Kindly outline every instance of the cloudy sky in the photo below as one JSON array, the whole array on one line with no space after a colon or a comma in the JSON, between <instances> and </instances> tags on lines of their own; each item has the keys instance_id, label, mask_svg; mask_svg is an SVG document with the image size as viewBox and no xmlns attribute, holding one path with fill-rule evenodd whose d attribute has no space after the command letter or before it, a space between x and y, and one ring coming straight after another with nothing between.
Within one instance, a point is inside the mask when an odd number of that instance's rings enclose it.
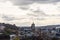
<instances>
[{"instance_id":1,"label":"cloudy sky","mask_svg":"<svg viewBox=\"0 0 60 40\"><path fill-rule=\"evenodd\" d=\"M56 24L60 24L60 0L0 0L0 22L3 23L3 22L6 23L15 24L19 26L22 25L20 26L25 25L29 25L33 22L37 25L47 25Z\"/></svg>"}]
</instances>

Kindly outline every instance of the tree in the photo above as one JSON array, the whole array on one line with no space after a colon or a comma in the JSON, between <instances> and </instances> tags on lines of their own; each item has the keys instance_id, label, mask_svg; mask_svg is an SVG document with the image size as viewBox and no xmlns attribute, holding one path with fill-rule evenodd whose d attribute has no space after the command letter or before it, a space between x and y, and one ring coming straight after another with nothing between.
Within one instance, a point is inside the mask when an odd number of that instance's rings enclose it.
<instances>
[{"instance_id":1,"label":"tree","mask_svg":"<svg viewBox=\"0 0 60 40\"><path fill-rule=\"evenodd\" d=\"M53 37L52 40L58 40L58 38Z\"/></svg>"},{"instance_id":2,"label":"tree","mask_svg":"<svg viewBox=\"0 0 60 40\"><path fill-rule=\"evenodd\" d=\"M10 29L6 28L5 27L4 32L3 34L10 35L12 32L11 33Z\"/></svg>"},{"instance_id":3,"label":"tree","mask_svg":"<svg viewBox=\"0 0 60 40\"><path fill-rule=\"evenodd\" d=\"M17 36L12 40L20 40L18 36Z\"/></svg>"},{"instance_id":4,"label":"tree","mask_svg":"<svg viewBox=\"0 0 60 40\"><path fill-rule=\"evenodd\" d=\"M12 40L20 40L18 33L19 34L18 30L16 30L16 37Z\"/></svg>"}]
</instances>

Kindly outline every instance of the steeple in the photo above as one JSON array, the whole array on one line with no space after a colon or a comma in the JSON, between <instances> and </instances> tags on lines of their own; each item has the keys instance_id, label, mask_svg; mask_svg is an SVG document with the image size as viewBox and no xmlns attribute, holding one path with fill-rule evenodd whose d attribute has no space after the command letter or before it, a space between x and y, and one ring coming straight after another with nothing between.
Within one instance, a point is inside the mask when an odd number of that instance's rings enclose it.
<instances>
[{"instance_id":1,"label":"steeple","mask_svg":"<svg viewBox=\"0 0 60 40\"><path fill-rule=\"evenodd\" d=\"M33 25L35 25L34 21L32 24Z\"/></svg>"},{"instance_id":2,"label":"steeple","mask_svg":"<svg viewBox=\"0 0 60 40\"><path fill-rule=\"evenodd\" d=\"M31 26L32 31L35 31L35 23L33 22Z\"/></svg>"}]
</instances>

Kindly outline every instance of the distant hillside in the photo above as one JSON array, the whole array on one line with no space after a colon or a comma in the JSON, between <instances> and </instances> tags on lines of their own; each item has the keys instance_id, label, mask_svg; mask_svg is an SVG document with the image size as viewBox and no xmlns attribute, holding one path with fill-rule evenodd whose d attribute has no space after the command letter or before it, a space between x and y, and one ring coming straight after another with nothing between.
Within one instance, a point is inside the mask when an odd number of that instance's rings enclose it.
<instances>
[{"instance_id":1,"label":"distant hillside","mask_svg":"<svg viewBox=\"0 0 60 40\"><path fill-rule=\"evenodd\" d=\"M59 27L60 27L60 25L49 25L45 26L41 26L41 28L47 28L45 29L49 28L48 29Z\"/></svg>"},{"instance_id":2,"label":"distant hillside","mask_svg":"<svg viewBox=\"0 0 60 40\"><path fill-rule=\"evenodd\" d=\"M26 27L30 28L30 26L22 26L18 27L14 24L15 25L10 24L0 23L0 27L2 25L6 27L7 28L16 29L24 27ZM51 28L60 27L60 25L48 25L44 26L36 26L36 28Z\"/></svg>"},{"instance_id":3,"label":"distant hillside","mask_svg":"<svg viewBox=\"0 0 60 40\"><path fill-rule=\"evenodd\" d=\"M14 25L10 24L0 23L0 26L5 26L6 28L17 29L17 27L14 23Z\"/></svg>"}]
</instances>

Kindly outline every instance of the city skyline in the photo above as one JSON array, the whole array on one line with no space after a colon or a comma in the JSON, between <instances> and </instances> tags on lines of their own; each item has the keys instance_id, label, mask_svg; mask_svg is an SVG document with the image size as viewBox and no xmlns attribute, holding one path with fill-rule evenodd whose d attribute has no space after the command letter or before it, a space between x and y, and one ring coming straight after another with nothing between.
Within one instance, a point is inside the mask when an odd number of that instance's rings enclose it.
<instances>
[{"instance_id":1,"label":"city skyline","mask_svg":"<svg viewBox=\"0 0 60 40\"><path fill-rule=\"evenodd\" d=\"M37 25L49 25L60 24L60 11L59 13L60 9L60 0L0 0L0 22L5 23L15 24L20 26L21 25L27 25L27 26L32 24L33 22Z\"/></svg>"}]
</instances>

